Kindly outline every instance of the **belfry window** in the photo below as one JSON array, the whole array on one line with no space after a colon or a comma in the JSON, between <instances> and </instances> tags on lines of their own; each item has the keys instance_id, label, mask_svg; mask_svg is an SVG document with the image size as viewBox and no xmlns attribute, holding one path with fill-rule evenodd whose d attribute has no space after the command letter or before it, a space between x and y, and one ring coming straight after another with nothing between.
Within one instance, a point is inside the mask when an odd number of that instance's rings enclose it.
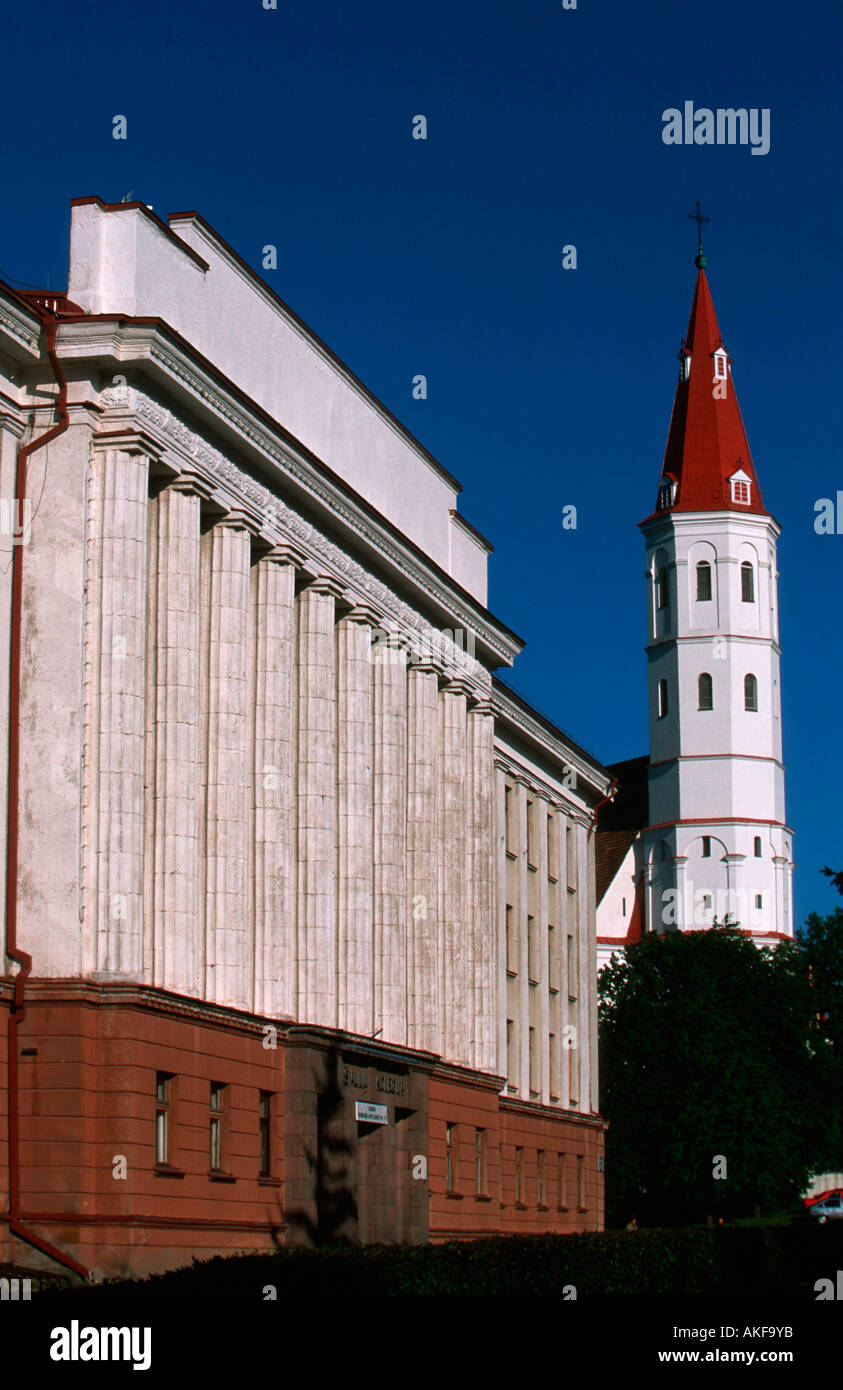
<instances>
[{"instance_id":1,"label":"belfry window","mask_svg":"<svg viewBox=\"0 0 843 1390\"><path fill-rule=\"evenodd\" d=\"M709 711L713 709L713 684L711 675L708 673L701 673L698 679L698 709L702 711Z\"/></svg>"},{"instance_id":2,"label":"belfry window","mask_svg":"<svg viewBox=\"0 0 843 1390\"><path fill-rule=\"evenodd\" d=\"M705 561L700 561L696 567L696 573L697 591L696 596L698 602L706 602L710 601L712 597L711 566L709 562Z\"/></svg>"},{"instance_id":3,"label":"belfry window","mask_svg":"<svg viewBox=\"0 0 843 1390\"><path fill-rule=\"evenodd\" d=\"M754 580L753 567L750 562L746 561L741 564L741 593L743 602L751 603L755 601L754 588Z\"/></svg>"},{"instance_id":4,"label":"belfry window","mask_svg":"<svg viewBox=\"0 0 843 1390\"><path fill-rule=\"evenodd\" d=\"M754 674L747 674L744 679L744 688L745 710L757 712L758 706L757 680Z\"/></svg>"},{"instance_id":5,"label":"belfry window","mask_svg":"<svg viewBox=\"0 0 843 1390\"><path fill-rule=\"evenodd\" d=\"M669 607L669 591L668 570L663 567L658 570L656 583L657 591L657 605L660 610Z\"/></svg>"}]
</instances>

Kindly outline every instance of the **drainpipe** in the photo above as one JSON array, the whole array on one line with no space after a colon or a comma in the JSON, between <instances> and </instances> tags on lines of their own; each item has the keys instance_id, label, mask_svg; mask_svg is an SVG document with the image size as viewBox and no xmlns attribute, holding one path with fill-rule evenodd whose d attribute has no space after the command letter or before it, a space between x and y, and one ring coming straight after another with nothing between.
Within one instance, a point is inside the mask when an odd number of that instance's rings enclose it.
<instances>
[{"instance_id":1,"label":"drainpipe","mask_svg":"<svg viewBox=\"0 0 843 1390\"><path fill-rule=\"evenodd\" d=\"M598 802L594 807L592 814L592 820L588 831L587 840L590 840L597 823L597 814L602 805L614 799L618 786L618 782L617 778L613 777L607 795Z\"/></svg>"},{"instance_id":2,"label":"drainpipe","mask_svg":"<svg viewBox=\"0 0 843 1390\"><path fill-rule=\"evenodd\" d=\"M25 1017L24 989L32 968L32 957L17 945L17 905L20 748L21 662L24 544L15 544L13 536L10 654L8 760L8 796L6 882L7 927L5 953L21 967L14 979L14 994L8 1021L8 1124L10 1229L12 1233L85 1279L90 1276L87 1268L24 1226L20 1216L20 1195L18 1031ZM65 432L69 424L67 408L67 384L56 354L57 316L51 309L35 305L44 326L47 352L59 389L56 407L59 422L41 436L19 449L17 461L15 496L21 540L23 536L23 517L27 486L27 466L29 457Z\"/></svg>"}]
</instances>

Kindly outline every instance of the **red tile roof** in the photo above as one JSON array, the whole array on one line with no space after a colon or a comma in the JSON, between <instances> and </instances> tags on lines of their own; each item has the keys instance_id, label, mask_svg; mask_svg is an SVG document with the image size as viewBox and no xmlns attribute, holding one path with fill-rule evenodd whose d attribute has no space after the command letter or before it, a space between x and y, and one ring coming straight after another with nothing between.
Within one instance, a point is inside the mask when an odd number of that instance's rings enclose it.
<instances>
[{"instance_id":1,"label":"red tile roof","mask_svg":"<svg viewBox=\"0 0 843 1390\"><path fill-rule=\"evenodd\" d=\"M766 514L745 431L730 369L726 384L725 399L715 395L713 351L724 347L705 271L700 267L683 351L692 358L688 380L680 379L677 385L663 468L677 480L675 502L664 511L733 511ZM750 505L733 502L728 479L741 468L751 481Z\"/></svg>"}]
</instances>

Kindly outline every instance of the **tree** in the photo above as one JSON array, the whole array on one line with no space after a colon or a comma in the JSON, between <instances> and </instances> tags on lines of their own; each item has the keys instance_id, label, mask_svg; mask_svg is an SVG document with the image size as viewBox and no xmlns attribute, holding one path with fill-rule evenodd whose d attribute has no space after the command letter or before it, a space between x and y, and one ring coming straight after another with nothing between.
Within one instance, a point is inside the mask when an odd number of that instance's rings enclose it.
<instances>
[{"instance_id":1,"label":"tree","mask_svg":"<svg viewBox=\"0 0 843 1390\"><path fill-rule=\"evenodd\" d=\"M599 987L603 1111L609 1122L607 1141L607 1192L611 1218L627 1220L631 1212L665 1221L699 1219L708 1214L750 1212L756 1203L770 1208L795 1202L810 1176L817 1133L815 1110L815 1055L808 1041L811 988L796 947L790 952L758 948L738 927L715 925L710 931L649 934L601 972Z\"/></svg>"}]
</instances>

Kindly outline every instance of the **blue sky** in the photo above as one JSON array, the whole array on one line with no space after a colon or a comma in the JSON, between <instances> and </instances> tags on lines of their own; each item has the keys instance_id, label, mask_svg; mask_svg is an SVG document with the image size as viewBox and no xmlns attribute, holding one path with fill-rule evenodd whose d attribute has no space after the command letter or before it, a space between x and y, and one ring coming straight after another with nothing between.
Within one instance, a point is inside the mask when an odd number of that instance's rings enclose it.
<instances>
[{"instance_id":1,"label":"blue sky","mask_svg":"<svg viewBox=\"0 0 843 1390\"><path fill-rule=\"evenodd\" d=\"M47 2L6 14L3 107L5 196L0 221L0 275L36 285L65 285L70 198L93 194L115 202L131 191L160 214L195 208L259 271L263 245L278 246L278 269L261 274L464 485L459 509L491 540L490 607L528 642L510 679L525 695L604 762L647 751L647 719L642 519L652 509L694 282L695 227L686 216L699 198L712 221L706 231L709 278L766 504L784 528L779 547L783 709L789 820L796 832L796 920L841 901L818 870L843 865L838 783L843 762L840 618L843 537L814 533L814 502L843 488L839 409L841 216L836 114L843 11L826 0L745 0L717 7L626 0L526 3L320 4L264 10L260 0L109 7ZM749 146L666 146L661 113L688 100L702 106L770 108L770 151L752 156ZM413 401L410 385L417 372L429 378L428 400ZM577 505L578 530L562 530L562 508ZM428 140L410 138L416 114L428 117ZM577 245L577 270L562 269L562 246ZM114 115L126 115L128 139L112 139Z\"/></svg>"}]
</instances>

